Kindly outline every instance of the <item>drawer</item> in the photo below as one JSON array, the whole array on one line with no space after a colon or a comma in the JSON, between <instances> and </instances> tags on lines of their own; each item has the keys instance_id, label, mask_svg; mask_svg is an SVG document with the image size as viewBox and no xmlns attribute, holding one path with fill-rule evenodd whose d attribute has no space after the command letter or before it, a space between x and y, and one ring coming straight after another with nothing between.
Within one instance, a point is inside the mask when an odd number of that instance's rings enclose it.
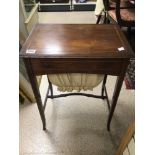
<instances>
[{"instance_id":1,"label":"drawer","mask_svg":"<svg viewBox=\"0 0 155 155\"><path fill-rule=\"evenodd\" d=\"M51 59L47 58L41 59L43 58L38 59L32 58L31 61L32 67L34 71L37 75L61 73L99 73L113 75L119 75L121 72L123 65L123 61L114 61L111 59L99 60L81 59L74 59L76 60L70 59Z\"/></svg>"}]
</instances>

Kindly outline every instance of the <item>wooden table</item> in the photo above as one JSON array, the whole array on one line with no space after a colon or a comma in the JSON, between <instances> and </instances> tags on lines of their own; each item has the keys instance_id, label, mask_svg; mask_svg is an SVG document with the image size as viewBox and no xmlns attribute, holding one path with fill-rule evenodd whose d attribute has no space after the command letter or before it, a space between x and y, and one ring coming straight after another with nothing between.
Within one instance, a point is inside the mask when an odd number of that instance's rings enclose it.
<instances>
[{"instance_id":1,"label":"wooden table","mask_svg":"<svg viewBox=\"0 0 155 155\"><path fill-rule=\"evenodd\" d=\"M110 124L117 102L123 81L126 70L130 60L133 57L132 50L123 34L118 26L114 25L98 25L92 24L82 25L84 24L75 25L67 24L69 25L61 24L57 25L47 24L37 24L34 28L24 45L20 52L20 57L24 60L27 71L37 104L39 110L43 125L43 130L47 129L46 128L46 123L41 97L38 86L36 78L37 75L51 74L60 73L90 73L112 75L117 76L117 79L112 99L111 106L107 122L107 127L110 131ZM125 50L118 50L121 46Z\"/></svg>"}]
</instances>

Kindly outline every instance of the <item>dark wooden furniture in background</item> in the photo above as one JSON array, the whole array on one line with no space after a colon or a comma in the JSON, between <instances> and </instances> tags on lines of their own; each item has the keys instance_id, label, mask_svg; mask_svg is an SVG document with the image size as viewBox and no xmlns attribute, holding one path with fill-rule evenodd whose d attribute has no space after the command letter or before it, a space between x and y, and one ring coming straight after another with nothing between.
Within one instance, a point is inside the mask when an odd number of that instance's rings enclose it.
<instances>
[{"instance_id":1,"label":"dark wooden furniture in background","mask_svg":"<svg viewBox=\"0 0 155 155\"><path fill-rule=\"evenodd\" d=\"M127 27L128 35L130 37L131 28L135 27L135 5L129 1L131 1L132 0L116 0L115 7L115 9L108 9L107 14L107 19L110 20L111 23L115 23L119 25L121 27ZM124 2L124 6L121 6L122 2L122 1L126 1ZM105 0L107 1L109 0ZM107 23L107 20L106 21Z\"/></svg>"},{"instance_id":2,"label":"dark wooden furniture in background","mask_svg":"<svg viewBox=\"0 0 155 155\"><path fill-rule=\"evenodd\" d=\"M101 15L99 16L98 16L96 24L99 24L101 19L101 18L103 16L104 20L104 24L109 23L108 19L109 15L108 17L108 11L112 11L112 13L116 13L116 6L118 11L117 12L121 9L125 9L134 8L134 7L133 3L129 2L132 0L103 0L104 7L103 14L102 16ZM114 20L113 18L114 21L112 22L117 23L117 19Z\"/></svg>"},{"instance_id":3,"label":"dark wooden furniture in background","mask_svg":"<svg viewBox=\"0 0 155 155\"><path fill-rule=\"evenodd\" d=\"M87 0L84 2L80 2L77 0L39 0L39 11L42 12L53 12L60 11L58 12L65 11L93 11L95 10L96 2L97 1L91 0Z\"/></svg>"},{"instance_id":4,"label":"dark wooden furniture in background","mask_svg":"<svg viewBox=\"0 0 155 155\"><path fill-rule=\"evenodd\" d=\"M41 4L42 3L68 3L70 1L68 0L39 0Z\"/></svg>"},{"instance_id":5,"label":"dark wooden furniture in background","mask_svg":"<svg viewBox=\"0 0 155 155\"><path fill-rule=\"evenodd\" d=\"M52 74L61 73L86 73L103 74L117 76L117 79L110 108L110 111L107 122L107 127L110 131L110 124L116 105L123 81L126 69L133 54L132 50L123 34L118 26L114 25L101 25L89 24L85 25L81 24L77 25L73 24L64 25L62 24L58 25L46 24L38 24L33 30L20 52L20 57L24 59L28 74L32 87L35 96L42 121L44 131L46 128L46 122L45 118L44 111L38 86L37 84L36 75ZM124 50L120 51L117 49L124 46Z\"/></svg>"}]
</instances>

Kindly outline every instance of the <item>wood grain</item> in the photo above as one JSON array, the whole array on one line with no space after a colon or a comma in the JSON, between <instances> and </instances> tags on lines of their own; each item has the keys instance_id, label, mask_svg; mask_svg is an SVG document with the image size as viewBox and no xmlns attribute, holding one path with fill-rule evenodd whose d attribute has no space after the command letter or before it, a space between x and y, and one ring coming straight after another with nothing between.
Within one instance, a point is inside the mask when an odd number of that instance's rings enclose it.
<instances>
[{"instance_id":1,"label":"wood grain","mask_svg":"<svg viewBox=\"0 0 155 155\"><path fill-rule=\"evenodd\" d=\"M93 24L79 25L75 25L69 24L70 25L45 24L38 24L32 32L27 41L22 49L20 54L24 57L34 57L63 58L61 57L70 58L106 58L130 58L132 55L132 51L125 37L122 38L122 33L116 25L97 25ZM35 49L37 53L33 54L26 54L26 49ZM125 51L121 52L117 52L119 47L124 47Z\"/></svg>"}]
</instances>

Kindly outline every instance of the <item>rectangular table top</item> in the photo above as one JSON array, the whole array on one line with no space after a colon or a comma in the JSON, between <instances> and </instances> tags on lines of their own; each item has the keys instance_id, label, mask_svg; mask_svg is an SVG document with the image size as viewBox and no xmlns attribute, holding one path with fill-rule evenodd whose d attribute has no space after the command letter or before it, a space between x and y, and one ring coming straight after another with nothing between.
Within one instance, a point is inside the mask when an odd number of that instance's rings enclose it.
<instances>
[{"instance_id":1,"label":"rectangular table top","mask_svg":"<svg viewBox=\"0 0 155 155\"><path fill-rule=\"evenodd\" d=\"M120 29L117 25L112 25L106 24L108 25L85 24L37 24L33 29L20 52L20 56L24 58L47 58L45 57L52 58L129 58L133 57L133 52L124 35ZM119 52L118 48L122 48L125 49Z\"/></svg>"}]
</instances>

